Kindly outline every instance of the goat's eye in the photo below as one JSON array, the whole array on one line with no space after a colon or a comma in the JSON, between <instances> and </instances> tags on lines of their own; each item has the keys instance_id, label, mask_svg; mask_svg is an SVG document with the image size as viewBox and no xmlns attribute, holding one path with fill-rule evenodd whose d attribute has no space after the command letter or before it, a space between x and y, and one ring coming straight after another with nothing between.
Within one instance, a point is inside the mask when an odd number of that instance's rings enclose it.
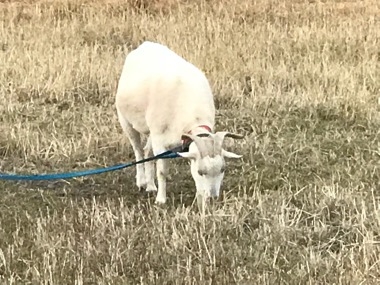
<instances>
[{"instance_id":1,"label":"goat's eye","mask_svg":"<svg viewBox=\"0 0 380 285\"><path fill-rule=\"evenodd\" d=\"M206 173L204 171L200 170L198 170L198 174L201 176L204 176Z\"/></svg>"}]
</instances>

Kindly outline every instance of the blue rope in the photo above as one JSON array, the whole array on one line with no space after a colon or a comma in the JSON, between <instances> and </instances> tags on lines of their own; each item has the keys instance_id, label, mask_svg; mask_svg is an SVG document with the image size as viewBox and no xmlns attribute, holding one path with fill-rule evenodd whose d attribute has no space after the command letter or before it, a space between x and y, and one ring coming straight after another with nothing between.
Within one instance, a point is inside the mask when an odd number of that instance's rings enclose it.
<instances>
[{"instance_id":1,"label":"blue rope","mask_svg":"<svg viewBox=\"0 0 380 285\"><path fill-rule=\"evenodd\" d=\"M169 150L158 155L130 163L122 164L101 168L82 171L62 173L45 174L27 175L10 174L0 173L0 180L24 180L35 181L48 180L67 179L84 176L99 174L103 173L117 170L133 166L142 163L154 160L161 159L166 159L179 157L178 153L174 151L175 149Z\"/></svg>"}]
</instances>

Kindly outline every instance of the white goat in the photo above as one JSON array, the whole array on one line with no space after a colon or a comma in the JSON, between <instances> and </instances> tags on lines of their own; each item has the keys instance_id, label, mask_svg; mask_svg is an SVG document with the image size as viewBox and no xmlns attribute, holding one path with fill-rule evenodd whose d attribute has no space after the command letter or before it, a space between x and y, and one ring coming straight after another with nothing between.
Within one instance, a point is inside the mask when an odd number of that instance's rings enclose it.
<instances>
[{"instance_id":1,"label":"white goat","mask_svg":"<svg viewBox=\"0 0 380 285\"><path fill-rule=\"evenodd\" d=\"M196 185L198 205L204 205L205 198L218 197L224 174L225 163L223 158L240 158L241 156L222 149L223 137L230 137L240 139L244 136L227 132L211 133L214 126L215 110L212 92L208 81L203 73L197 68L163 45L151 42L145 42L127 55L119 82L116 97L116 107L119 120L122 127L129 139L137 160L161 153L181 144L181 139L191 141L188 152L180 152L180 156L190 159L191 163L191 173ZM136 166L136 183L140 190L146 188L146 191L157 191L154 179L154 162L149 162ZM156 203L166 203L166 178L168 174L167 160L160 158L157 162L157 170L158 192L156 198ZM141 135L148 135L146 144L143 148Z\"/></svg>"}]
</instances>

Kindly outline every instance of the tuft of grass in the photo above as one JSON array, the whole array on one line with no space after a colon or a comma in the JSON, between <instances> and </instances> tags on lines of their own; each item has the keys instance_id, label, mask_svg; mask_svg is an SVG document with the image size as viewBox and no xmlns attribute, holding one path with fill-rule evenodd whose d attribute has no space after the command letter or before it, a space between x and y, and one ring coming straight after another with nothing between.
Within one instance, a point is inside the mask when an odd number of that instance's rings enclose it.
<instances>
[{"instance_id":1,"label":"tuft of grass","mask_svg":"<svg viewBox=\"0 0 380 285\"><path fill-rule=\"evenodd\" d=\"M7 284L356 284L378 284L379 276L380 105L379 22L380 4L373 0L355 1L237 1L233 0L193 1L118 1L29 0L0 2L0 171L22 173L62 172L114 164L134 159L130 146L118 123L114 107L116 85L126 54L145 40L160 41L205 71L214 91L217 110L217 129L243 133L246 139L227 146L245 157L240 161L230 161L224 181L224 200L216 203L207 215L202 216L193 208L194 187L186 161L173 159L168 188L169 202L164 208L153 205L154 197L141 195L134 185L135 168L65 181L32 182L0 182L0 280Z\"/></svg>"}]
</instances>

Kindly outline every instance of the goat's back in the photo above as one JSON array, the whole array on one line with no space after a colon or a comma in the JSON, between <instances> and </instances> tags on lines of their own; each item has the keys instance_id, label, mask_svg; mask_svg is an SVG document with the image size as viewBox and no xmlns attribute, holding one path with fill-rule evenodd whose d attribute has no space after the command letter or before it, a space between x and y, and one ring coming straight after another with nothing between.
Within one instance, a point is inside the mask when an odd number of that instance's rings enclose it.
<instances>
[{"instance_id":1,"label":"goat's back","mask_svg":"<svg viewBox=\"0 0 380 285\"><path fill-rule=\"evenodd\" d=\"M151 131L163 129L165 125L171 124L175 120L177 125L191 125L191 120L195 117L202 119L205 116L205 123L209 122L213 124L215 110L213 100L212 92L207 79L202 71L165 46L157 43L149 42L145 42L127 55L119 82L116 98L116 105L119 110L127 120L136 125L140 125L140 130L144 129L141 121L146 120L146 127Z\"/></svg>"}]
</instances>

